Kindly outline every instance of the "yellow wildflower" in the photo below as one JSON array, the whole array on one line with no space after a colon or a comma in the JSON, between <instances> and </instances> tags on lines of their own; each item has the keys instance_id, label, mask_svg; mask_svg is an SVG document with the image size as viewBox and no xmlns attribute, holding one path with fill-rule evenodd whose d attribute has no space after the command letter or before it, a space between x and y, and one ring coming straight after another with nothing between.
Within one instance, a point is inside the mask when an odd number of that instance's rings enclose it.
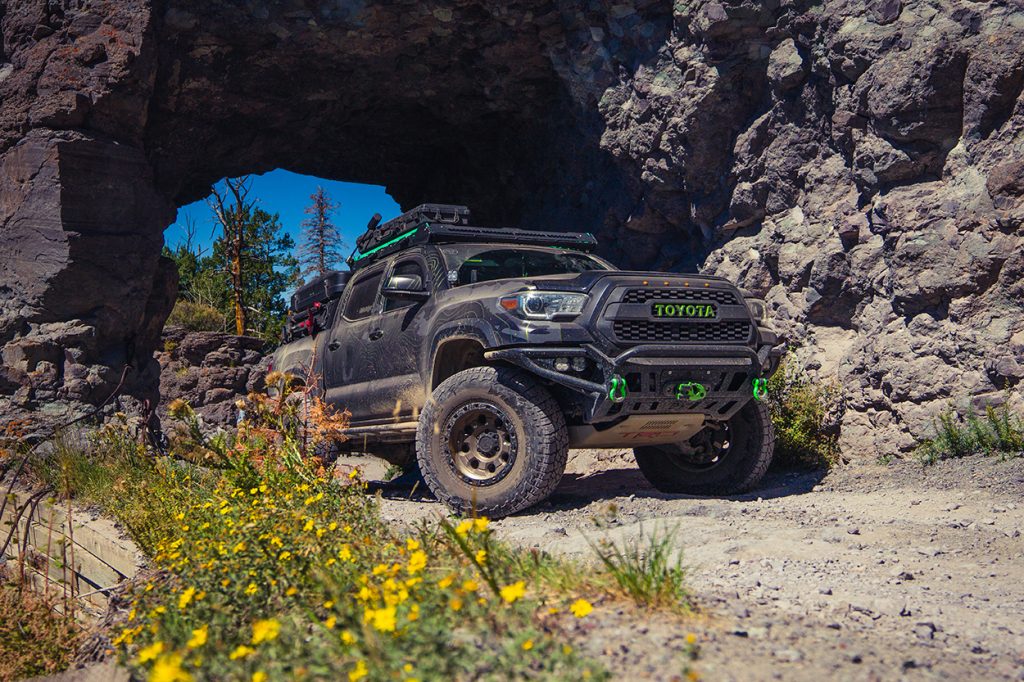
<instances>
[{"instance_id":1,"label":"yellow wildflower","mask_svg":"<svg viewBox=\"0 0 1024 682\"><path fill-rule=\"evenodd\" d=\"M152 644L140 650L138 656L138 663L144 663L154 660L164 651L164 643L160 641L157 641Z\"/></svg>"},{"instance_id":2,"label":"yellow wildflower","mask_svg":"<svg viewBox=\"0 0 1024 682\"><path fill-rule=\"evenodd\" d=\"M478 583L474 580L470 579L463 582L462 589L466 592L475 592L479 587Z\"/></svg>"},{"instance_id":3,"label":"yellow wildflower","mask_svg":"<svg viewBox=\"0 0 1024 682\"><path fill-rule=\"evenodd\" d=\"M346 630L341 633L340 637L342 642L347 645L355 643L356 639L352 633L348 630Z\"/></svg>"},{"instance_id":4,"label":"yellow wildflower","mask_svg":"<svg viewBox=\"0 0 1024 682\"><path fill-rule=\"evenodd\" d=\"M488 529L489 523L489 519L486 517L481 517L473 520L473 530L478 533L481 533Z\"/></svg>"},{"instance_id":5,"label":"yellow wildflower","mask_svg":"<svg viewBox=\"0 0 1024 682\"><path fill-rule=\"evenodd\" d=\"M314 525L314 520L311 519L307 520L303 527L303 532L307 532L313 529L315 524Z\"/></svg>"},{"instance_id":6,"label":"yellow wildflower","mask_svg":"<svg viewBox=\"0 0 1024 682\"><path fill-rule=\"evenodd\" d=\"M454 581L455 576L452 574L438 581L438 587L442 589L446 589L451 586Z\"/></svg>"},{"instance_id":7,"label":"yellow wildflower","mask_svg":"<svg viewBox=\"0 0 1024 682\"><path fill-rule=\"evenodd\" d=\"M371 609L367 610L368 620L372 623L373 627L382 632L393 632L396 628L396 610L394 606L389 606L381 609Z\"/></svg>"},{"instance_id":8,"label":"yellow wildflower","mask_svg":"<svg viewBox=\"0 0 1024 682\"><path fill-rule=\"evenodd\" d=\"M291 558L292 554L289 550L283 550L278 556L278 561L286 561Z\"/></svg>"},{"instance_id":9,"label":"yellow wildflower","mask_svg":"<svg viewBox=\"0 0 1024 682\"><path fill-rule=\"evenodd\" d=\"M188 640L187 644L188 648L193 649L203 646L207 642L208 636L208 625L203 625L201 628L193 629L191 638Z\"/></svg>"},{"instance_id":10,"label":"yellow wildflower","mask_svg":"<svg viewBox=\"0 0 1024 682\"><path fill-rule=\"evenodd\" d=\"M457 534L462 535L466 535L473 527L473 520L466 519L459 523L455 530Z\"/></svg>"},{"instance_id":11,"label":"yellow wildflower","mask_svg":"<svg viewBox=\"0 0 1024 682\"><path fill-rule=\"evenodd\" d=\"M240 553L246 549L246 544L244 541L240 541L234 546L233 551L235 554Z\"/></svg>"},{"instance_id":12,"label":"yellow wildflower","mask_svg":"<svg viewBox=\"0 0 1024 682\"><path fill-rule=\"evenodd\" d=\"M248 656L255 653L255 649L245 645L239 645L236 649L229 654L229 660L237 660Z\"/></svg>"},{"instance_id":13,"label":"yellow wildflower","mask_svg":"<svg viewBox=\"0 0 1024 682\"><path fill-rule=\"evenodd\" d=\"M286 596L294 596L298 591L296 587L292 586L291 586L287 588L285 592Z\"/></svg>"},{"instance_id":14,"label":"yellow wildflower","mask_svg":"<svg viewBox=\"0 0 1024 682\"><path fill-rule=\"evenodd\" d=\"M330 616L325 620L324 625L327 629L334 629L337 620L335 616Z\"/></svg>"},{"instance_id":15,"label":"yellow wildflower","mask_svg":"<svg viewBox=\"0 0 1024 682\"><path fill-rule=\"evenodd\" d=\"M245 594L250 596L256 594L258 588L255 583L251 582L245 590Z\"/></svg>"},{"instance_id":16,"label":"yellow wildflower","mask_svg":"<svg viewBox=\"0 0 1024 682\"><path fill-rule=\"evenodd\" d=\"M408 538L406 542L406 546L409 552L414 551L420 548L420 542L412 538Z\"/></svg>"},{"instance_id":17,"label":"yellow wildflower","mask_svg":"<svg viewBox=\"0 0 1024 682\"><path fill-rule=\"evenodd\" d=\"M252 627L253 631L252 644L256 645L276 639L280 633L281 625L279 621L275 619L268 619L264 620L259 620L254 623Z\"/></svg>"},{"instance_id":18,"label":"yellow wildflower","mask_svg":"<svg viewBox=\"0 0 1024 682\"><path fill-rule=\"evenodd\" d=\"M570 607L570 611L578 618L583 618L593 611L593 605L588 601L582 598L575 601Z\"/></svg>"},{"instance_id":19,"label":"yellow wildflower","mask_svg":"<svg viewBox=\"0 0 1024 682\"><path fill-rule=\"evenodd\" d=\"M262 671L257 671L253 673L251 678L251 682L265 682L269 679L266 673Z\"/></svg>"},{"instance_id":20,"label":"yellow wildflower","mask_svg":"<svg viewBox=\"0 0 1024 682\"><path fill-rule=\"evenodd\" d=\"M196 589L193 587L189 587L183 591L181 595L179 595L178 606L179 610L184 610L193 599L196 593Z\"/></svg>"},{"instance_id":21,"label":"yellow wildflower","mask_svg":"<svg viewBox=\"0 0 1024 682\"><path fill-rule=\"evenodd\" d=\"M450 604L450 608L454 611L459 611L462 609L463 603L461 599L456 598L451 600Z\"/></svg>"},{"instance_id":22,"label":"yellow wildflower","mask_svg":"<svg viewBox=\"0 0 1024 682\"><path fill-rule=\"evenodd\" d=\"M352 556L351 551L349 545L345 544L339 549L338 554L338 558L343 561L352 561Z\"/></svg>"},{"instance_id":23,"label":"yellow wildflower","mask_svg":"<svg viewBox=\"0 0 1024 682\"><path fill-rule=\"evenodd\" d=\"M363 660L359 660L354 667L348 674L349 682L355 682L367 676L368 673L366 665Z\"/></svg>"},{"instance_id":24,"label":"yellow wildflower","mask_svg":"<svg viewBox=\"0 0 1024 682\"><path fill-rule=\"evenodd\" d=\"M328 526L328 531L333 531L337 529L338 525L337 523L332 521Z\"/></svg>"},{"instance_id":25,"label":"yellow wildflower","mask_svg":"<svg viewBox=\"0 0 1024 682\"><path fill-rule=\"evenodd\" d=\"M477 563L481 564L485 562L487 558L487 550L481 549L476 552L475 557Z\"/></svg>"},{"instance_id":26,"label":"yellow wildflower","mask_svg":"<svg viewBox=\"0 0 1024 682\"><path fill-rule=\"evenodd\" d=\"M352 480L356 479L360 474L359 475L359 470L358 468L354 468L348 475L348 479Z\"/></svg>"},{"instance_id":27,"label":"yellow wildflower","mask_svg":"<svg viewBox=\"0 0 1024 682\"><path fill-rule=\"evenodd\" d=\"M503 600L508 603L513 603L525 595L525 581L518 581L500 589L500 595Z\"/></svg>"},{"instance_id":28,"label":"yellow wildflower","mask_svg":"<svg viewBox=\"0 0 1024 682\"><path fill-rule=\"evenodd\" d=\"M685 638L686 644L692 645L696 643L697 639L696 634L692 633L688 633Z\"/></svg>"},{"instance_id":29,"label":"yellow wildflower","mask_svg":"<svg viewBox=\"0 0 1024 682\"><path fill-rule=\"evenodd\" d=\"M422 570L427 565L427 556L425 552L421 550L415 550L410 556L407 569L409 574L415 574Z\"/></svg>"},{"instance_id":30,"label":"yellow wildflower","mask_svg":"<svg viewBox=\"0 0 1024 682\"><path fill-rule=\"evenodd\" d=\"M533 643L532 639L527 639L522 645L522 649L525 651L530 651L533 647Z\"/></svg>"},{"instance_id":31,"label":"yellow wildflower","mask_svg":"<svg viewBox=\"0 0 1024 682\"><path fill-rule=\"evenodd\" d=\"M192 682L192 676L181 667L182 659L180 655L172 654L160 658L154 665L150 673L149 678L149 682Z\"/></svg>"}]
</instances>

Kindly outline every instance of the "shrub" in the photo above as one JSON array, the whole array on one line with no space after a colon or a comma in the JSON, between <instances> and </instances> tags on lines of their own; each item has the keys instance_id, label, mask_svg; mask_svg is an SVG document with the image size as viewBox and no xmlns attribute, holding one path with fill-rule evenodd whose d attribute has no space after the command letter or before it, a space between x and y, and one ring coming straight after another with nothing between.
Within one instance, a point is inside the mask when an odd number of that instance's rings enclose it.
<instances>
[{"instance_id":1,"label":"shrub","mask_svg":"<svg viewBox=\"0 0 1024 682\"><path fill-rule=\"evenodd\" d=\"M844 408L841 390L837 382L815 383L789 360L784 360L782 365L769 382L769 408L776 434L775 463L784 466L814 467L831 466L839 461L838 426Z\"/></svg>"},{"instance_id":2,"label":"shrub","mask_svg":"<svg viewBox=\"0 0 1024 682\"><path fill-rule=\"evenodd\" d=\"M66 668L70 662L81 633L73 618L59 614L51 600L7 579L0 569L0 680L16 680L56 673Z\"/></svg>"},{"instance_id":3,"label":"shrub","mask_svg":"<svg viewBox=\"0 0 1024 682\"><path fill-rule=\"evenodd\" d=\"M550 595L509 548L493 539L488 521L482 518L426 524L410 531L396 532L380 518L377 505L356 473L339 480L308 454L320 439L336 439L347 424L347 413L332 413L316 401L306 406L303 428L298 428L290 378L279 374L267 376L277 390L276 396L249 395L244 404L246 419L234 435L210 440L194 428L194 417L187 405L175 404L169 412L186 423L175 447L184 449L191 438L198 458L218 472L216 482L172 516L172 526L156 545L153 560L161 578L136 588L130 614L113 643L137 676L164 679L346 679L604 678L600 667L580 657L558 637L557 625L543 621L569 605L574 617L584 617L592 605L577 594Z\"/></svg>"},{"instance_id":4,"label":"shrub","mask_svg":"<svg viewBox=\"0 0 1024 682\"><path fill-rule=\"evenodd\" d=\"M219 310L209 305L193 302L186 299L179 299L175 304L167 321L168 325L180 326L189 331L202 331L223 332L228 329L226 316Z\"/></svg>"},{"instance_id":5,"label":"shrub","mask_svg":"<svg viewBox=\"0 0 1024 682\"><path fill-rule=\"evenodd\" d=\"M916 450L917 457L927 466L943 459L957 458L979 453L989 455L998 454L1004 458L1020 457L1024 452L1024 419L1009 410L1008 402L999 407L986 406L984 417L971 413L964 417L960 416L950 407L940 414L934 423L935 435L920 442Z\"/></svg>"}]
</instances>

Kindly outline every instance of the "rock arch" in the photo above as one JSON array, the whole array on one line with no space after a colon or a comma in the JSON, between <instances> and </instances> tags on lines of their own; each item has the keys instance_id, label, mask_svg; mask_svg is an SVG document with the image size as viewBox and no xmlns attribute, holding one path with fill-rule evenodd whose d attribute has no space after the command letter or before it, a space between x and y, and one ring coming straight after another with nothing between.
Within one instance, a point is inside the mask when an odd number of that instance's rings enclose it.
<instances>
[{"instance_id":1,"label":"rock arch","mask_svg":"<svg viewBox=\"0 0 1024 682\"><path fill-rule=\"evenodd\" d=\"M584 3L545 0L381 3L370 0L215 0L33 0L0 6L0 348L0 405L8 416L98 403L125 377L132 395L150 397L155 377L151 354L175 294L174 277L158 252L176 206L203 196L219 177L280 167L327 177L384 184L403 205L432 199L466 202L487 221L594 229L622 265L678 269L705 266L762 293L825 372L843 378L850 401L846 435L904 445L955 387L978 397L1023 377L1024 315L1020 313L1022 140L1020 10L964 3L805 1L786 3L637 0Z\"/></svg>"}]
</instances>

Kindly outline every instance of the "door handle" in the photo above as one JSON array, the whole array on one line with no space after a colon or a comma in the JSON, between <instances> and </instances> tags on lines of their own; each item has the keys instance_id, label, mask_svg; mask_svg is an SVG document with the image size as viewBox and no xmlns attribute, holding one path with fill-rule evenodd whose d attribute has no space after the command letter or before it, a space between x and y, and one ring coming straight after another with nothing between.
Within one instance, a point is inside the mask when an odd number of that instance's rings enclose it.
<instances>
[{"instance_id":1,"label":"door handle","mask_svg":"<svg viewBox=\"0 0 1024 682\"><path fill-rule=\"evenodd\" d=\"M378 340L384 336L384 331L380 328L372 330L369 334L369 340Z\"/></svg>"},{"instance_id":2,"label":"door handle","mask_svg":"<svg viewBox=\"0 0 1024 682\"><path fill-rule=\"evenodd\" d=\"M328 350L333 351L337 350L340 346L340 342L336 340L332 340L328 345Z\"/></svg>"}]
</instances>

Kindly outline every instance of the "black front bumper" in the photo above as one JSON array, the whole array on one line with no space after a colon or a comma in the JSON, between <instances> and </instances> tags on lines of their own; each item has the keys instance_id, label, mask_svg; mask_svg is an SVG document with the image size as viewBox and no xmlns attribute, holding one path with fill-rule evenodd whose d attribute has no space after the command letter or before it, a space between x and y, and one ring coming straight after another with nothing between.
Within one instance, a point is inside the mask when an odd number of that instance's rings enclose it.
<instances>
[{"instance_id":1,"label":"black front bumper","mask_svg":"<svg viewBox=\"0 0 1024 682\"><path fill-rule=\"evenodd\" d=\"M702 413L709 420L727 420L754 397L753 380L770 376L777 367L784 348L782 344L764 343L757 349L743 345L705 345L649 344L634 346L614 356L606 355L592 345L565 348L542 346L513 347L487 351L485 358L510 362L534 374L583 395L583 421L588 424L614 420L628 415ZM555 370L550 361L557 357L575 358L580 356L588 358L596 367L589 378ZM679 386L701 384L706 395L693 401ZM619 393L614 400L610 391L614 377L622 378L626 386L625 397ZM603 378L601 384L593 380L595 374Z\"/></svg>"}]
</instances>

